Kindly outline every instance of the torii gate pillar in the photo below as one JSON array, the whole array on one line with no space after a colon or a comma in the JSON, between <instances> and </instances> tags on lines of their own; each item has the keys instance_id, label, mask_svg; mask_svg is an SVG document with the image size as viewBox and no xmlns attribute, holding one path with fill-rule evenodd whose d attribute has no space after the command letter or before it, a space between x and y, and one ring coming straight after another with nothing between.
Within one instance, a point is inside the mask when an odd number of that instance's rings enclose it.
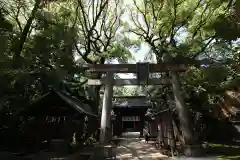
<instances>
[{"instance_id":1,"label":"torii gate pillar","mask_svg":"<svg viewBox=\"0 0 240 160\"><path fill-rule=\"evenodd\" d=\"M110 120L112 103L113 91L113 82L114 84L113 73L111 72L107 72L106 81L108 82L105 85L103 100L102 112L101 117L100 137L100 143L103 144L107 144L111 135L109 134L110 132L111 118Z\"/></svg>"}]
</instances>

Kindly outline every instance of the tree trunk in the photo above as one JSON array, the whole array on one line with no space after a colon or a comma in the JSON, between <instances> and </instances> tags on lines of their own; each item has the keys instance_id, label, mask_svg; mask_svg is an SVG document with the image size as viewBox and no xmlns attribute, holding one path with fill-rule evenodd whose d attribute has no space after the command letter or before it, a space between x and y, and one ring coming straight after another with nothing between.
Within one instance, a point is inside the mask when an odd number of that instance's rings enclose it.
<instances>
[{"instance_id":1,"label":"tree trunk","mask_svg":"<svg viewBox=\"0 0 240 160\"><path fill-rule=\"evenodd\" d=\"M108 83L105 85L105 89L104 93L103 102L102 110L101 123L100 140L101 144L107 144L109 139L110 126L108 125L112 124L110 122L111 119L110 119L112 103L113 91L113 73L107 73L107 79Z\"/></svg>"},{"instance_id":2,"label":"tree trunk","mask_svg":"<svg viewBox=\"0 0 240 160\"><path fill-rule=\"evenodd\" d=\"M30 16L27 21L22 33L21 34L20 38L16 46L14 58L14 66L18 67L19 66L21 62L20 63L21 59L21 53L23 49L24 44L26 40L27 36L29 32L33 21L36 15L38 9L39 9L41 2L41 0L36 0L34 6L34 7L30 15Z\"/></svg>"},{"instance_id":3,"label":"tree trunk","mask_svg":"<svg viewBox=\"0 0 240 160\"><path fill-rule=\"evenodd\" d=\"M177 123L177 120L175 116L172 116L174 131L176 139L178 139L178 141L181 141L179 142L183 144L184 143L184 139L183 139L180 127Z\"/></svg>"},{"instance_id":4,"label":"tree trunk","mask_svg":"<svg viewBox=\"0 0 240 160\"><path fill-rule=\"evenodd\" d=\"M193 131L190 122L190 118L188 114L188 110L184 101L181 91L180 83L178 74L175 72L170 72L170 73L172 77L172 82L174 97L179 118L180 122L180 125L182 132L185 144L185 152L186 156L199 156L203 153L201 153L200 145L196 145L196 140L194 137Z\"/></svg>"}]
</instances>

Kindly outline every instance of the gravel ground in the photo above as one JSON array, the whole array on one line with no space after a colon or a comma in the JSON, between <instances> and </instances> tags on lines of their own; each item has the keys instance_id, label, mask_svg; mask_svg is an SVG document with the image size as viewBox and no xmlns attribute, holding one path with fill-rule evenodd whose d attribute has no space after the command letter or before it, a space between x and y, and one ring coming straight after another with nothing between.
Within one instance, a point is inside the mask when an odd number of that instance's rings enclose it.
<instances>
[{"instance_id":1,"label":"gravel ground","mask_svg":"<svg viewBox=\"0 0 240 160\"><path fill-rule=\"evenodd\" d=\"M123 139L117 147L116 150L116 158L119 160L170 160L172 159L160 153L153 145L145 143L146 142L142 139L134 138L125 138L127 139Z\"/></svg>"}]
</instances>

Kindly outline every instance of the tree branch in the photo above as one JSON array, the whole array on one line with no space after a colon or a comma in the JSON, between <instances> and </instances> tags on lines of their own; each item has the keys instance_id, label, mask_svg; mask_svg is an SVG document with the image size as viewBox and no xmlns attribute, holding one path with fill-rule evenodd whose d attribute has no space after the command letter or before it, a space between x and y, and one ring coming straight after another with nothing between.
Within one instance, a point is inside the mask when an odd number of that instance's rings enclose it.
<instances>
[{"instance_id":1,"label":"tree branch","mask_svg":"<svg viewBox=\"0 0 240 160\"><path fill-rule=\"evenodd\" d=\"M136 2L136 0L133 0L134 4L137 9L141 14L143 16L144 22L146 26L145 34L148 35L149 35L150 29L150 25L148 23L146 15L147 17L146 6L147 8L146 4L147 5L145 1L143 2L144 4L144 11L142 11L139 7ZM141 26L140 22L137 20L138 24L138 26Z\"/></svg>"},{"instance_id":2,"label":"tree branch","mask_svg":"<svg viewBox=\"0 0 240 160\"><path fill-rule=\"evenodd\" d=\"M36 13L40 6L41 2L41 0L36 0L35 5L34 3L34 7L29 18L28 19L26 24L21 35L17 46L15 52L14 58L18 64L20 62L18 62L21 56L21 51L22 53L23 47L25 42L29 31L33 21L35 17Z\"/></svg>"},{"instance_id":3,"label":"tree branch","mask_svg":"<svg viewBox=\"0 0 240 160\"><path fill-rule=\"evenodd\" d=\"M20 31L21 33L23 30L21 24L18 17L19 17L19 15L21 7L18 7L17 14L16 12L15 19L16 21Z\"/></svg>"},{"instance_id":4,"label":"tree branch","mask_svg":"<svg viewBox=\"0 0 240 160\"><path fill-rule=\"evenodd\" d=\"M77 53L78 51L78 53L84 60L85 61L88 63L93 64L94 62L87 57L89 55L85 54L82 54L77 45L76 41L75 40L74 45L75 46Z\"/></svg>"},{"instance_id":5,"label":"tree branch","mask_svg":"<svg viewBox=\"0 0 240 160\"><path fill-rule=\"evenodd\" d=\"M175 47L176 45L176 43L174 39L175 34L174 29L177 16L177 10L176 12L177 8L177 5L176 0L173 0L173 5L174 9L173 13L174 11L173 16L174 16L172 22L172 24L170 34L170 39L169 44L172 44L173 43Z\"/></svg>"},{"instance_id":6,"label":"tree branch","mask_svg":"<svg viewBox=\"0 0 240 160\"><path fill-rule=\"evenodd\" d=\"M147 30L146 32L142 26L141 28L141 25L137 19L136 22L133 16L132 11L130 12L132 21L137 28L138 29L143 32L142 35L143 37L145 33L147 35L148 35Z\"/></svg>"},{"instance_id":7,"label":"tree branch","mask_svg":"<svg viewBox=\"0 0 240 160\"><path fill-rule=\"evenodd\" d=\"M200 30L202 27L203 26L207 23L208 19L213 15L213 13L218 9L216 8L206 16L206 17L203 21L203 15L206 11L210 5L211 4L207 4L202 13L200 17L201 20L200 21L198 25L198 26L193 34L192 39L194 39L194 38Z\"/></svg>"},{"instance_id":8,"label":"tree branch","mask_svg":"<svg viewBox=\"0 0 240 160\"><path fill-rule=\"evenodd\" d=\"M209 45L215 38L215 36L211 37L207 43L203 46L199 52L195 53L192 57L194 59L199 56L202 52L204 52Z\"/></svg>"}]
</instances>

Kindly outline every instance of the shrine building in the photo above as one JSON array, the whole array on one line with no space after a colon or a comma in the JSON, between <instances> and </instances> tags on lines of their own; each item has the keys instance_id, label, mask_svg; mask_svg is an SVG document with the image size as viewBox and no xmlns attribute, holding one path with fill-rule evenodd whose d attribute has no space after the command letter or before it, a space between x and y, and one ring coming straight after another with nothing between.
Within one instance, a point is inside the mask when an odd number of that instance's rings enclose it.
<instances>
[{"instance_id":1,"label":"shrine building","mask_svg":"<svg viewBox=\"0 0 240 160\"><path fill-rule=\"evenodd\" d=\"M146 97L142 96L136 96L132 97L115 97L114 100L112 110L113 111L112 116L112 125L113 135L120 136L125 132L139 132L141 137L142 135L143 137L143 130L145 122L145 115L148 108L151 107L151 103L148 101Z\"/></svg>"}]
</instances>

